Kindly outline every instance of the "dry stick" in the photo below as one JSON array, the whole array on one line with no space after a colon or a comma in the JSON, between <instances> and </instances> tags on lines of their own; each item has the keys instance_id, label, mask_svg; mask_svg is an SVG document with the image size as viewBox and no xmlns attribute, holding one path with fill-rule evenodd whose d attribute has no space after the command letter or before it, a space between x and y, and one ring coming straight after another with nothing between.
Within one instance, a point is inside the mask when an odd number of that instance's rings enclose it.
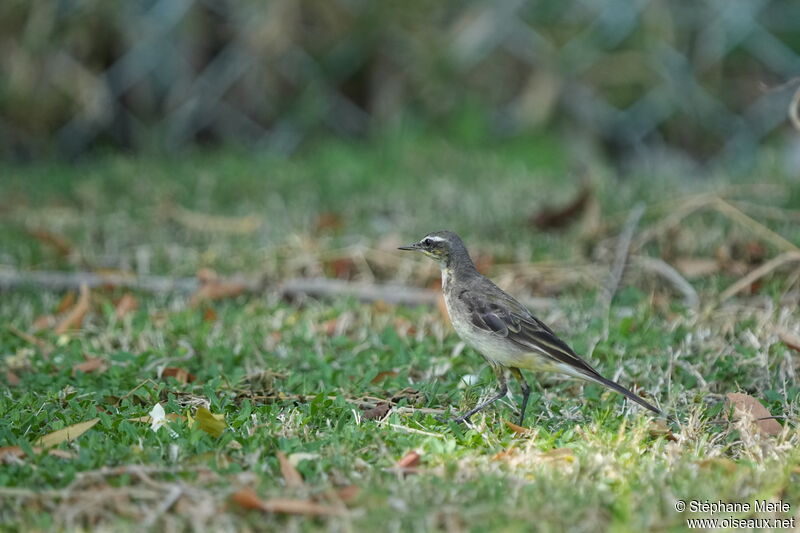
<instances>
[{"instance_id":1,"label":"dry stick","mask_svg":"<svg viewBox=\"0 0 800 533\"><path fill-rule=\"evenodd\" d=\"M694 309L698 309L700 301L698 294L690 283L673 267L661 259L644 256L638 256L634 258L635 264L644 270L656 273L671 283L683 296L687 306Z\"/></svg>"},{"instance_id":2,"label":"dry stick","mask_svg":"<svg viewBox=\"0 0 800 533\"><path fill-rule=\"evenodd\" d=\"M800 262L800 250L791 250L784 253L776 257L752 271L727 288L720 296L720 303L724 302L748 287L757 280L767 275L778 268L788 263L795 262Z\"/></svg>"},{"instance_id":3,"label":"dry stick","mask_svg":"<svg viewBox=\"0 0 800 533\"><path fill-rule=\"evenodd\" d=\"M751 230L753 233L757 233L763 238L771 242L776 246L784 250L791 251L800 251L800 248L796 245L741 211L721 198L717 198L713 205L719 212L725 215Z\"/></svg>"},{"instance_id":4,"label":"dry stick","mask_svg":"<svg viewBox=\"0 0 800 533\"><path fill-rule=\"evenodd\" d=\"M637 204L632 210L618 239L615 254L614 262L609 275L608 281L604 289L602 300L605 313L602 340L607 340L608 336L610 316L610 308L617 291L623 275L635 230L645 210L644 204Z\"/></svg>"},{"instance_id":5,"label":"dry stick","mask_svg":"<svg viewBox=\"0 0 800 533\"><path fill-rule=\"evenodd\" d=\"M224 282L241 283L247 293L260 293L271 290L280 296L289 298L316 297L320 298L349 297L366 302L383 301L390 304L435 306L439 294L433 290L395 284L367 284L327 278L293 278L272 287L268 286L263 277L258 276L225 278ZM197 278L173 278L162 276L133 276L114 274L100 274L88 272L75 272L41 271L21 272L13 270L0 270L0 291L28 286L50 290L65 290L78 288L83 284L89 287L111 286L155 293L193 293L201 286ZM534 309L551 309L555 303L551 298L521 298L522 303Z\"/></svg>"}]
</instances>

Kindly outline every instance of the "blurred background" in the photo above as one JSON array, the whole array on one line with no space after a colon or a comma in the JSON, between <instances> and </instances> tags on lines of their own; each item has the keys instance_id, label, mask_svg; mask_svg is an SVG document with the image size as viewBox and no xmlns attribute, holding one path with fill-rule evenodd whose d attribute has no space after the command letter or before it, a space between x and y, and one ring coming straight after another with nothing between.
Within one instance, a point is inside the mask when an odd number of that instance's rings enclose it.
<instances>
[{"instance_id":1,"label":"blurred background","mask_svg":"<svg viewBox=\"0 0 800 533\"><path fill-rule=\"evenodd\" d=\"M102 151L172 150L199 145L237 145L289 155L313 141L326 138L367 139L410 125L467 142L497 142L547 131L561 140L577 158L587 151L619 164L657 154L703 163L751 163L762 145L777 146L789 165L800 167L797 142L788 116L800 73L800 4L795 0L509 0L498 2L457 1L273 0L268 2L204 0L142 0L119 2L96 0L5 0L0 7L0 157L13 162L54 156L72 158Z\"/></svg>"}]
</instances>

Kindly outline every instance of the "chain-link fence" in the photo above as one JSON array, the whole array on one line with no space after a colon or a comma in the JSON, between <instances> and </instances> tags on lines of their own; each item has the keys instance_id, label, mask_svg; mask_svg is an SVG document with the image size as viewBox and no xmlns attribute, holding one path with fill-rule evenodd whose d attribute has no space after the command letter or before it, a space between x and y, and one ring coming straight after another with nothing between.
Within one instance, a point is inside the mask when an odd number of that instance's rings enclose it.
<instances>
[{"instance_id":1,"label":"chain-link fence","mask_svg":"<svg viewBox=\"0 0 800 533\"><path fill-rule=\"evenodd\" d=\"M5 157L26 158L54 152L76 155L99 146L138 148L156 145L171 147L211 141L253 145L290 152L310 137L322 134L365 136L409 115L436 124L446 124L471 111L483 127L491 136L506 137L546 127L567 136L591 138L613 152L660 146L675 148L705 160L752 154L767 137L789 131L787 111L800 71L800 1L787 0L505 0L499 2L328 0L217 1L213 0L60 0L7 0L0 8L0 140Z\"/></svg>"}]
</instances>

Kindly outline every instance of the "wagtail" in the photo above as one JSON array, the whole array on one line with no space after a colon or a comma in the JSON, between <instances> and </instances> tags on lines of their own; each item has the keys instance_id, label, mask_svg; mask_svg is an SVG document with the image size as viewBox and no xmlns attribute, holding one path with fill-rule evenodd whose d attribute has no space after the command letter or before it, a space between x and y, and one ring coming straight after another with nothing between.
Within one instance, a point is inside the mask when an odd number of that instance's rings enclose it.
<instances>
[{"instance_id":1,"label":"wagtail","mask_svg":"<svg viewBox=\"0 0 800 533\"><path fill-rule=\"evenodd\" d=\"M489 405L507 395L506 368L519 381L522 393L522 402L519 423L523 424L531 389L520 370L557 372L606 386L657 414L661 414L660 410L626 388L604 377L580 357L546 325L515 299L478 272L459 236L451 231L438 231L429 234L419 241L399 249L403 250L418 251L435 260L441 268L444 299L452 325L463 341L483 355L494 371L499 384L498 393L454 420L461 423Z\"/></svg>"}]
</instances>

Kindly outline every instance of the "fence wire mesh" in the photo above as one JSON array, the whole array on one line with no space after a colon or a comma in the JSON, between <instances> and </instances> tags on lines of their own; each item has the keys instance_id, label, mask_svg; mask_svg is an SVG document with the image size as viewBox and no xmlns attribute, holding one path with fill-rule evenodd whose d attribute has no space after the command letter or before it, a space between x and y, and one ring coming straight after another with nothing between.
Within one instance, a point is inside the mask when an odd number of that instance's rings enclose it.
<instances>
[{"instance_id":1,"label":"fence wire mesh","mask_svg":"<svg viewBox=\"0 0 800 533\"><path fill-rule=\"evenodd\" d=\"M410 115L440 125L468 109L478 109L492 135L507 137L542 128L595 141L613 152L668 147L707 161L752 155L766 138L788 131L787 110L797 85L792 82L800 73L800 3L795 0L549 0L373 2L368 0L272 0L267 2L198 0L141 0L111 3L103 0L9 1L0 6L0 139L5 157L26 158L53 151L76 156L101 145L138 149L155 144L173 148L204 141L243 144L290 152L315 135L365 136Z\"/></svg>"}]
</instances>

